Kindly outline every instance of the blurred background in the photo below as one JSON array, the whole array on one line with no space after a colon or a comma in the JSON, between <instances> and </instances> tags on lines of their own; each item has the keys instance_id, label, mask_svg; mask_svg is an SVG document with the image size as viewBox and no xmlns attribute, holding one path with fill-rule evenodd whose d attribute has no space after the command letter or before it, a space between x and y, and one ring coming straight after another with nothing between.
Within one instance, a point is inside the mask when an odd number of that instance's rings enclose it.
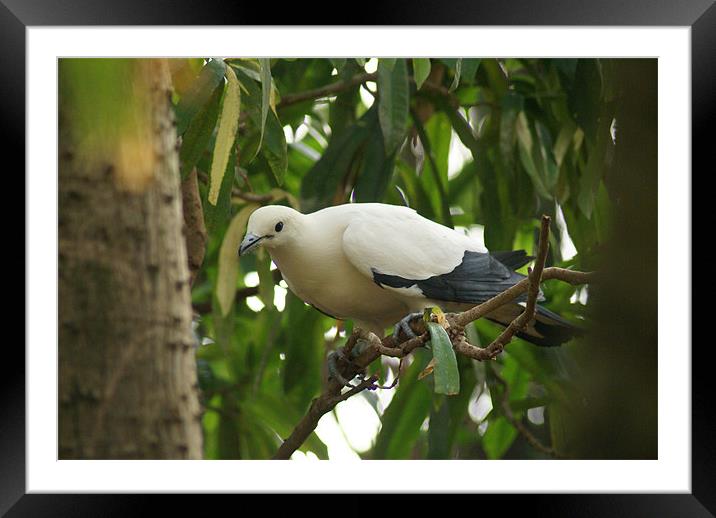
<instances>
[{"instance_id":1,"label":"blurred background","mask_svg":"<svg viewBox=\"0 0 716 518\"><path fill-rule=\"evenodd\" d=\"M323 389L326 354L344 344L353 324L326 317L291 294L265 251L239 258L237 252L250 213L262 204L287 204L306 213L341 203L374 201L413 207L421 215L481 240L492 251L522 249L534 253L541 214L553 217L548 265L601 272L599 284L576 287L556 280L544 283L545 306L589 330L587 334L560 347L540 348L515 338L496 361L480 363L459 356L460 394L449 397L432 393L432 376L417 379L432 355L419 349L404 364L397 388L361 392L322 418L317 429L292 459L461 459L656 458L656 306L656 119L656 60L476 58L197 59L164 59L172 83L166 94L174 116L188 264L197 378L202 456L207 459L269 459ZM76 108L91 99L91 106L109 103L88 86L86 63L66 68L65 97L74 99L78 131L124 118L110 111L102 116ZM485 346L499 334L501 327L480 320L466 330L471 343ZM132 60L93 60L99 84L117 85L105 67L133 67ZM387 357L369 367L387 386L396 378L399 362ZM130 175L124 190L142 189L142 180ZM147 112L140 96L135 96L130 111ZM122 125L111 124L110 139L116 140ZM142 125L135 116L126 125ZM126 92L137 92L136 80Z\"/></svg>"}]
</instances>

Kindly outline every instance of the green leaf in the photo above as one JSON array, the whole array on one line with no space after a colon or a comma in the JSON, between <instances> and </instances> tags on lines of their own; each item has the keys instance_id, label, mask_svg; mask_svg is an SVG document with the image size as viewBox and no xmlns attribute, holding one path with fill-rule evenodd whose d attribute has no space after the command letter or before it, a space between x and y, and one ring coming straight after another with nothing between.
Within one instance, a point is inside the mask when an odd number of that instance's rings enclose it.
<instances>
[{"instance_id":1,"label":"green leaf","mask_svg":"<svg viewBox=\"0 0 716 518\"><path fill-rule=\"evenodd\" d=\"M536 191L544 198L551 199L540 170L535 161L535 157L538 153L537 146L534 141L533 135L528 121L524 111L521 111L517 118L515 128L517 136L520 160L525 170L532 180L533 185Z\"/></svg>"},{"instance_id":2,"label":"green leaf","mask_svg":"<svg viewBox=\"0 0 716 518\"><path fill-rule=\"evenodd\" d=\"M425 151L426 156L432 158L426 166L431 174L422 174L421 181L423 187L430 199L435 213L440 215L442 224L452 227L453 224L449 209L448 188L448 173L449 151L451 136L450 126L451 120L444 113L435 113L423 127L418 118L414 117L415 126ZM463 120L455 111L455 117Z\"/></svg>"},{"instance_id":3,"label":"green leaf","mask_svg":"<svg viewBox=\"0 0 716 518\"><path fill-rule=\"evenodd\" d=\"M417 177L414 170L406 165L404 162L399 160L396 164L397 170L403 185L401 186L407 193L408 200L411 200L411 207L415 208L420 214L429 219L436 220L440 218L437 216L427 192L421 181L421 178Z\"/></svg>"},{"instance_id":4,"label":"green leaf","mask_svg":"<svg viewBox=\"0 0 716 518\"><path fill-rule=\"evenodd\" d=\"M286 174L288 162L287 153L287 146L282 125L274 111L268 109L268 103L266 107L267 112L262 145L260 151L266 159L271 170L278 184L282 184ZM264 91L259 86L255 80L245 73L245 68L232 64L232 69L236 71L237 78L245 89L246 93L243 101L243 105L256 130L260 131L262 125L263 101ZM242 159L242 164L246 163Z\"/></svg>"},{"instance_id":5,"label":"green leaf","mask_svg":"<svg viewBox=\"0 0 716 518\"><path fill-rule=\"evenodd\" d=\"M589 154L586 166L579 183L578 206L583 214L590 220L594 206L596 194L599 187L599 182L603 174L607 146L611 144L609 132L609 125L611 121L604 117L596 130L595 143L588 146Z\"/></svg>"},{"instance_id":6,"label":"green leaf","mask_svg":"<svg viewBox=\"0 0 716 518\"><path fill-rule=\"evenodd\" d=\"M174 94L179 96L180 98L188 92L204 66L204 60L200 58L169 58L168 60Z\"/></svg>"},{"instance_id":7,"label":"green leaf","mask_svg":"<svg viewBox=\"0 0 716 518\"><path fill-rule=\"evenodd\" d=\"M296 424L302 418L302 413L287 405L285 401L270 394L265 393L252 395L241 401L241 409L246 411L253 418L260 421L271 428L281 437L288 437ZM298 449L303 452L312 451L321 459L328 459L328 454L326 446L317 436L314 431Z\"/></svg>"},{"instance_id":8,"label":"green leaf","mask_svg":"<svg viewBox=\"0 0 716 518\"><path fill-rule=\"evenodd\" d=\"M427 459L449 459L451 443L450 436L450 409L446 399L441 396L435 396L435 401L431 409L430 416L428 434L428 448Z\"/></svg>"},{"instance_id":9,"label":"green leaf","mask_svg":"<svg viewBox=\"0 0 716 518\"><path fill-rule=\"evenodd\" d=\"M259 83L261 83L262 79L261 74L261 67L260 63L256 60L246 60L234 61L232 60L227 62L233 67L235 71L240 71L246 76L250 78Z\"/></svg>"},{"instance_id":10,"label":"green leaf","mask_svg":"<svg viewBox=\"0 0 716 518\"><path fill-rule=\"evenodd\" d=\"M552 192L558 180L559 172L552 150L553 146L551 136L549 131L541 121L537 120L535 123L535 128L539 143L539 150L542 168L542 176L544 179L545 186L548 191Z\"/></svg>"},{"instance_id":11,"label":"green leaf","mask_svg":"<svg viewBox=\"0 0 716 518\"><path fill-rule=\"evenodd\" d=\"M573 86L568 92L568 104L578 124L583 128L588 142L594 142L597 131L600 108L600 102L602 91L602 78L598 60L592 59L578 59L576 66Z\"/></svg>"},{"instance_id":12,"label":"green leaf","mask_svg":"<svg viewBox=\"0 0 716 518\"><path fill-rule=\"evenodd\" d=\"M413 58L412 62L413 64L413 70L414 78L418 91L422 85L429 75L431 70L431 62L429 58Z\"/></svg>"},{"instance_id":13,"label":"green leaf","mask_svg":"<svg viewBox=\"0 0 716 518\"><path fill-rule=\"evenodd\" d=\"M284 391L298 406L303 411L314 397L320 392L324 342L322 323L324 319L320 312L306 305L297 297L289 291L286 298L286 306L283 317L281 344L285 344L284 352L285 356L282 384Z\"/></svg>"},{"instance_id":14,"label":"green leaf","mask_svg":"<svg viewBox=\"0 0 716 518\"><path fill-rule=\"evenodd\" d=\"M271 259L267 251L262 246L258 251L257 263L256 265L259 278L259 297L266 308L270 310L274 310L274 285L275 285L272 274L270 270L271 263Z\"/></svg>"},{"instance_id":15,"label":"green leaf","mask_svg":"<svg viewBox=\"0 0 716 518\"><path fill-rule=\"evenodd\" d=\"M213 205L207 201L202 203L206 228L210 237L217 231L223 231L231 216L231 195L234 178L234 174L224 174L219 191L218 199L216 205ZM236 166L236 146L232 146L226 170L230 171L234 171ZM202 156L196 165L204 170L210 170L211 166L210 159L204 160ZM203 192L202 196L206 196L209 189L201 185L200 188Z\"/></svg>"},{"instance_id":16,"label":"green leaf","mask_svg":"<svg viewBox=\"0 0 716 518\"><path fill-rule=\"evenodd\" d=\"M439 394L454 395L459 393L460 389L460 380L456 357L449 337L446 331L440 324L433 322L427 323L430 334L433 356L435 360L434 372L435 384L434 391Z\"/></svg>"},{"instance_id":17,"label":"green leaf","mask_svg":"<svg viewBox=\"0 0 716 518\"><path fill-rule=\"evenodd\" d=\"M424 369L429 356L422 351L414 351L415 360L401 375L400 381L392 400L382 417L382 426L376 440L372 455L376 459L408 459L420 434L420 427L430 411L432 397L428 385L417 381L418 374Z\"/></svg>"},{"instance_id":18,"label":"green leaf","mask_svg":"<svg viewBox=\"0 0 716 518\"><path fill-rule=\"evenodd\" d=\"M488 459L500 459L507 451L517 437L518 432L505 417L501 416L490 421L487 430L482 438L482 446Z\"/></svg>"},{"instance_id":19,"label":"green leaf","mask_svg":"<svg viewBox=\"0 0 716 518\"><path fill-rule=\"evenodd\" d=\"M225 235L219 252L218 265L218 270L216 282L216 296L220 306L222 315L226 316L233 303L237 286L239 257L238 256L238 249L244 234L249 217L254 210L259 206L256 204L249 204L242 209L233 219Z\"/></svg>"},{"instance_id":20,"label":"green leaf","mask_svg":"<svg viewBox=\"0 0 716 518\"><path fill-rule=\"evenodd\" d=\"M356 107L360 101L360 97L359 93L360 85L357 85L344 91L338 93L334 101L329 104L329 122L332 138L336 138L352 124L356 122ZM351 61L345 65L338 77L342 80L348 80L362 71L357 64Z\"/></svg>"},{"instance_id":21,"label":"green leaf","mask_svg":"<svg viewBox=\"0 0 716 518\"><path fill-rule=\"evenodd\" d=\"M514 150L516 130L516 122L518 114L522 111L524 104L524 100L522 96L514 92L510 92L501 99L501 115L500 124L499 147L502 158L509 169L513 166L514 158Z\"/></svg>"},{"instance_id":22,"label":"green leaf","mask_svg":"<svg viewBox=\"0 0 716 518\"><path fill-rule=\"evenodd\" d=\"M461 83L473 81L473 80L482 60L479 58L463 58L461 68Z\"/></svg>"},{"instance_id":23,"label":"green leaf","mask_svg":"<svg viewBox=\"0 0 716 518\"><path fill-rule=\"evenodd\" d=\"M378 77L377 84L379 97L378 101L380 126L382 131L385 144L386 153L391 154L401 145L406 136L409 108L409 86L406 62L403 58L395 60L393 68L388 66L387 60L381 59L378 65Z\"/></svg>"},{"instance_id":24,"label":"green leaf","mask_svg":"<svg viewBox=\"0 0 716 518\"><path fill-rule=\"evenodd\" d=\"M516 210L506 201L510 186L510 178L505 174L501 174L492 161L488 159L487 153L480 153L476 160L479 180L483 188L479 202L484 219L485 229L484 233L485 245L489 250L506 250L511 249L517 226L515 215Z\"/></svg>"},{"instance_id":25,"label":"green leaf","mask_svg":"<svg viewBox=\"0 0 716 518\"><path fill-rule=\"evenodd\" d=\"M183 135L194 117L209 100L216 88L224 79L226 67L222 60L212 59L203 67L198 77L192 84L189 90L179 101L175 109L177 125L177 135Z\"/></svg>"},{"instance_id":26,"label":"green leaf","mask_svg":"<svg viewBox=\"0 0 716 518\"><path fill-rule=\"evenodd\" d=\"M220 414L216 411L211 409L218 408L221 403L221 396L217 394L210 399L208 407L203 416L202 420L202 424L204 439L204 460L216 460L220 459L219 452L219 438Z\"/></svg>"},{"instance_id":27,"label":"green leaf","mask_svg":"<svg viewBox=\"0 0 716 518\"><path fill-rule=\"evenodd\" d=\"M518 432L504 416L500 416L491 420L487 430L482 439L482 446L488 458L493 459L502 458L517 437ZM528 391L530 379L529 373L520 368L520 364L510 356L506 356L504 360L504 367L501 374L510 387L510 396L509 401L518 401L524 399ZM493 406L498 412L502 411L500 399L503 395L502 389L498 391L493 388L491 392L493 401ZM516 419L522 419L522 412L513 412Z\"/></svg>"},{"instance_id":28,"label":"green leaf","mask_svg":"<svg viewBox=\"0 0 716 518\"><path fill-rule=\"evenodd\" d=\"M240 432L238 420L235 416L236 414L236 399L232 392L228 392L223 395L222 399L220 419L218 433L218 455L220 459L240 459Z\"/></svg>"},{"instance_id":29,"label":"green leaf","mask_svg":"<svg viewBox=\"0 0 716 518\"><path fill-rule=\"evenodd\" d=\"M253 420L244 424L241 428L241 433L239 439L241 450L241 458L248 460L263 460L270 459L278 447L278 440L275 432L272 428L257 420Z\"/></svg>"},{"instance_id":30,"label":"green leaf","mask_svg":"<svg viewBox=\"0 0 716 518\"><path fill-rule=\"evenodd\" d=\"M280 122L276 115L273 111L269 111L265 132L262 153L266 159L273 175L278 185L282 185L287 171L288 162L287 153L287 145L284 132Z\"/></svg>"},{"instance_id":31,"label":"green leaf","mask_svg":"<svg viewBox=\"0 0 716 518\"><path fill-rule=\"evenodd\" d=\"M375 107L369 110L355 123L335 138L331 138L328 146L321 157L308 172L301 183L302 208L310 212L331 205L335 198L340 197L336 201L341 202L345 200L344 195L340 188L345 178L358 167L357 155L370 136L379 133L377 111Z\"/></svg>"},{"instance_id":32,"label":"green leaf","mask_svg":"<svg viewBox=\"0 0 716 518\"><path fill-rule=\"evenodd\" d=\"M183 137L181 145L180 154L181 173L182 179L192 170L209 144L218 119L222 95L224 90L223 85L217 86L208 102L197 116L192 119Z\"/></svg>"},{"instance_id":33,"label":"green leaf","mask_svg":"<svg viewBox=\"0 0 716 518\"><path fill-rule=\"evenodd\" d=\"M355 186L355 200L358 202L378 202L382 201L393 174L394 160L394 156L386 157L383 138L381 132L375 132L369 137Z\"/></svg>"},{"instance_id":34,"label":"green leaf","mask_svg":"<svg viewBox=\"0 0 716 518\"><path fill-rule=\"evenodd\" d=\"M210 176L210 185L208 197L208 203L216 206L219 192L236 136L238 125L241 99L239 84L234 72L229 66L226 70L227 87L224 95L212 161Z\"/></svg>"},{"instance_id":35,"label":"green leaf","mask_svg":"<svg viewBox=\"0 0 716 518\"><path fill-rule=\"evenodd\" d=\"M481 66L486 75L488 80L488 84L495 95L499 98L505 95L508 90L508 83L506 75L497 59L485 59L481 61Z\"/></svg>"},{"instance_id":36,"label":"green leaf","mask_svg":"<svg viewBox=\"0 0 716 518\"><path fill-rule=\"evenodd\" d=\"M380 58L378 61L378 66L379 70L382 66L385 71L392 72L396 63L398 60L395 58Z\"/></svg>"},{"instance_id":37,"label":"green leaf","mask_svg":"<svg viewBox=\"0 0 716 518\"><path fill-rule=\"evenodd\" d=\"M345 58L330 58L330 61L333 66L336 70L336 71L340 73L346 63L347 59Z\"/></svg>"},{"instance_id":38,"label":"green leaf","mask_svg":"<svg viewBox=\"0 0 716 518\"><path fill-rule=\"evenodd\" d=\"M272 83L270 64L270 59L266 58L259 58L260 68L260 74L262 94L261 109L261 121L259 145L257 151L261 148L263 141L266 124L270 103Z\"/></svg>"},{"instance_id":39,"label":"green leaf","mask_svg":"<svg viewBox=\"0 0 716 518\"><path fill-rule=\"evenodd\" d=\"M462 58L458 58L455 64L455 70L452 84L449 88L449 92L454 91L459 86L461 74L462 66Z\"/></svg>"},{"instance_id":40,"label":"green leaf","mask_svg":"<svg viewBox=\"0 0 716 518\"><path fill-rule=\"evenodd\" d=\"M558 167L561 167L564 158L568 151L570 146L573 142L576 129L576 125L570 121L570 123L564 124L561 128L553 148L553 153Z\"/></svg>"}]
</instances>

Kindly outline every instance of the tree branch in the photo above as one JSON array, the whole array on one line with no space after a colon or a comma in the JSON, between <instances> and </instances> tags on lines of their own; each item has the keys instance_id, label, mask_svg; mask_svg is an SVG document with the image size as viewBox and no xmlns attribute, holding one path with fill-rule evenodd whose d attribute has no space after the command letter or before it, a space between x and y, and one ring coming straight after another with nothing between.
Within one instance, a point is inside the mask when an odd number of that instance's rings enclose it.
<instances>
[{"instance_id":1,"label":"tree branch","mask_svg":"<svg viewBox=\"0 0 716 518\"><path fill-rule=\"evenodd\" d=\"M363 73L346 80L339 81L328 85L311 90L290 94L283 96L277 105L277 109L279 109L302 102L331 96L368 81L377 81L377 73Z\"/></svg>"},{"instance_id":2,"label":"tree branch","mask_svg":"<svg viewBox=\"0 0 716 518\"><path fill-rule=\"evenodd\" d=\"M555 458L563 459L568 458L552 447L548 447L542 444L527 428L520 419L516 418L509 403L510 390L507 382L493 367L492 373L503 388L503 390L500 401L502 411L505 417L525 439L532 447Z\"/></svg>"},{"instance_id":3,"label":"tree branch","mask_svg":"<svg viewBox=\"0 0 716 518\"><path fill-rule=\"evenodd\" d=\"M363 380L360 384L344 393L340 393L340 388L336 391L330 389L326 391L313 401L307 413L296 426L290 437L284 441L273 458L275 460L287 460L301 445L306 439L315 429L321 417L325 414L329 412L339 403L366 389L371 389L379 377L374 375L367 379Z\"/></svg>"}]
</instances>

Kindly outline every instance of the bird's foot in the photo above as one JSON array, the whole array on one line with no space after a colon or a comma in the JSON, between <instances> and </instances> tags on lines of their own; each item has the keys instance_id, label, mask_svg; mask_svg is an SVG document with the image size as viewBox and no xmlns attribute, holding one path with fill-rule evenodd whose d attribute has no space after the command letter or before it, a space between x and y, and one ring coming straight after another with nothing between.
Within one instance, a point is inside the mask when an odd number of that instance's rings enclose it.
<instances>
[{"instance_id":1,"label":"bird's foot","mask_svg":"<svg viewBox=\"0 0 716 518\"><path fill-rule=\"evenodd\" d=\"M339 360L345 363L354 371L358 371L356 375L361 381L365 379L365 373L363 368L351 361L360 356L370 344L365 340L359 339L351 350L348 357L345 353L342 348L334 351L330 352L327 358L327 368L329 378L333 378L344 386L354 388L355 386L347 379L342 375L338 365Z\"/></svg>"},{"instance_id":2,"label":"bird's foot","mask_svg":"<svg viewBox=\"0 0 716 518\"><path fill-rule=\"evenodd\" d=\"M420 312L412 313L407 315L395 324L395 328L393 333L393 337L397 340L399 339L399 335L401 330L409 338L414 338L417 336L410 326L410 322L417 319L422 319L424 313Z\"/></svg>"}]
</instances>

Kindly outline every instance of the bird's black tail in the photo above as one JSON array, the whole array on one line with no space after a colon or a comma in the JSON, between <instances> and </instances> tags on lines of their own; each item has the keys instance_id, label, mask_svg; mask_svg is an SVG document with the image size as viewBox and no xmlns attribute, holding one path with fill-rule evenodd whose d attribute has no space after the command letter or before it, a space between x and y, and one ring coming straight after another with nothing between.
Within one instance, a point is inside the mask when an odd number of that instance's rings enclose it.
<instances>
[{"instance_id":1,"label":"bird's black tail","mask_svg":"<svg viewBox=\"0 0 716 518\"><path fill-rule=\"evenodd\" d=\"M535 334L528 334L522 335L518 332L518 336L536 345L545 347L558 346L574 338L584 334L584 329L572 323L555 313L545 308L538 305L536 308L536 317L533 325L534 329L540 336L535 336Z\"/></svg>"},{"instance_id":2,"label":"bird's black tail","mask_svg":"<svg viewBox=\"0 0 716 518\"><path fill-rule=\"evenodd\" d=\"M573 338L583 335L584 329L572 323L555 313L543 307L538 305L534 322L524 330L515 334L519 337L537 346L548 347L558 346ZM491 313L487 318L505 327L525 309L521 304L508 304Z\"/></svg>"}]
</instances>

